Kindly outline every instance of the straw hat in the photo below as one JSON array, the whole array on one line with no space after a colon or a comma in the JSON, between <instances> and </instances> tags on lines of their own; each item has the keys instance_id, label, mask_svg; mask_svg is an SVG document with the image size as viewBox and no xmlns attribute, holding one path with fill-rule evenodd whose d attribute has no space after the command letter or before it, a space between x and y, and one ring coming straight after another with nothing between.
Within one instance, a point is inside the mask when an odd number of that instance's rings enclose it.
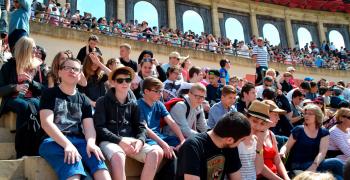
<instances>
[{"instance_id":1,"label":"straw hat","mask_svg":"<svg viewBox=\"0 0 350 180\"><path fill-rule=\"evenodd\" d=\"M280 114L284 114L287 112L284 110L279 108L274 101L270 100L266 100L262 101L262 102L270 106L269 111L271 112L275 112Z\"/></svg>"},{"instance_id":2,"label":"straw hat","mask_svg":"<svg viewBox=\"0 0 350 180\"><path fill-rule=\"evenodd\" d=\"M122 64L118 64L116 68L110 73L108 78L111 82L113 80L112 78L116 76L115 74L116 72L121 70L125 70L129 71L129 76L130 74L131 79L134 79L135 75L135 73L133 69L129 67L125 66Z\"/></svg>"},{"instance_id":3,"label":"straw hat","mask_svg":"<svg viewBox=\"0 0 350 180\"><path fill-rule=\"evenodd\" d=\"M255 117L267 122L272 122L269 118L269 112L270 106L257 100L256 100L254 101L253 101L248 110L248 114Z\"/></svg>"}]
</instances>

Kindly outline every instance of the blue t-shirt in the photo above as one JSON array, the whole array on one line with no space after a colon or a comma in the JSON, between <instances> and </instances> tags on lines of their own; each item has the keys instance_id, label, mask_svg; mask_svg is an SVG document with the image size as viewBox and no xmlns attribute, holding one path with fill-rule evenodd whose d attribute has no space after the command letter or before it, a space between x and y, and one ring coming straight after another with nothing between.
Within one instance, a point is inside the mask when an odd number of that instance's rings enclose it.
<instances>
[{"instance_id":1,"label":"blue t-shirt","mask_svg":"<svg viewBox=\"0 0 350 180\"><path fill-rule=\"evenodd\" d=\"M222 68L219 70L220 74L220 78L225 78L227 86L229 83L229 79L230 79L228 71L224 68Z\"/></svg>"},{"instance_id":2,"label":"blue t-shirt","mask_svg":"<svg viewBox=\"0 0 350 180\"><path fill-rule=\"evenodd\" d=\"M169 115L169 113L166 108L164 104L159 101L154 102L151 108L144 100L143 98L137 101L138 105L140 109L140 117L141 119L145 119L147 123L147 126L157 134L157 135L160 134L160 119Z\"/></svg>"},{"instance_id":3,"label":"blue t-shirt","mask_svg":"<svg viewBox=\"0 0 350 180\"><path fill-rule=\"evenodd\" d=\"M329 131L328 130L324 128L320 128L319 130L316 138L311 138L307 136L304 130L304 125L300 125L293 128L292 133L291 131L293 137L296 141L291 151L290 160L292 164L295 163L300 164L314 161L315 158L319 152L319 148L320 144L322 138L329 135Z\"/></svg>"}]
</instances>

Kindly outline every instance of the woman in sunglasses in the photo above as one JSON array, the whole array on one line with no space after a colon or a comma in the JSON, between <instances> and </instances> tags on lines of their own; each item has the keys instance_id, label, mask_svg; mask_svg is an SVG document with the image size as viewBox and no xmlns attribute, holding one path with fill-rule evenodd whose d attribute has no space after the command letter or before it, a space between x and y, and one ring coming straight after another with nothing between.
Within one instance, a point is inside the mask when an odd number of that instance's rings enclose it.
<instances>
[{"instance_id":1,"label":"woman in sunglasses","mask_svg":"<svg viewBox=\"0 0 350 180\"><path fill-rule=\"evenodd\" d=\"M85 87L81 87L80 89L90 100L91 105L95 108L96 101L98 98L105 95L107 91L107 86L108 74L112 71L104 65L103 58L95 53L90 53L89 55L85 57L83 65L83 72L85 76L87 81L87 85Z\"/></svg>"},{"instance_id":2,"label":"woman in sunglasses","mask_svg":"<svg viewBox=\"0 0 350 180\"><path fill-rule=\"evenodd\" d=\"M341 108L336 112L336 116L335 116L337 123L337 125L332 127L330 130L330 142L328 150L327 155L330 156L338 158L344 162L345 163L349 158L350 160L350 129L349 131L350 125L350 109L348 108Z\"/></svg>"}]
</instances>

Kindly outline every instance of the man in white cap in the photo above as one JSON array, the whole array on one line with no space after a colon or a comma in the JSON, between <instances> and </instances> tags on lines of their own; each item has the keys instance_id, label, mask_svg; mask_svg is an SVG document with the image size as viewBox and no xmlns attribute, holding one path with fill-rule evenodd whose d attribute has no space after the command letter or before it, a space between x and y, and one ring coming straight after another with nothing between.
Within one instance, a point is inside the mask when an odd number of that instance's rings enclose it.
<instances>
[{"instance_id":1,"label":"man in white cap","mask_svg":"<svg viewBox=\"0 0 350 180\"><path fill-rule=\"evenodd\" d=\"M179 65L180 59L181 57L179 53L175 51L173 53L172 51L169 55L169 63L163 64L162 67L165 73L166 71L167 73L168 68L172 66Z\"/></svg>"}]
</instances>

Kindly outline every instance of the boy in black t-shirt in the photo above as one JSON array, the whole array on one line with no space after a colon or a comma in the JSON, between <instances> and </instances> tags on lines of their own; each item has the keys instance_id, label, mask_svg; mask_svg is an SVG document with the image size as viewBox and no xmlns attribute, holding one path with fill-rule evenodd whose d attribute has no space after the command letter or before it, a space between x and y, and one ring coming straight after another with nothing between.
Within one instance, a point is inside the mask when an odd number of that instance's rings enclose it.
<instances>
[{"instance_id":1,"label":"boy in black t-shirt","mask_svg":"<svg viewBox=\"0 0 350 180\"><path fill-rule=\"evenodd\" d=\"M49 137L44 140L40 146L39 153L53 168L60 179L80 179L80 177L86 175L84 168L86 166L95 179L111 179L104 161L104 157L99 147L95 144L96 134L92 117L92 108L87 97L77 91L76 87L81 75L81 65L79 60L75 59L69 59L61 63L58 74L61 80L60 86L48 89L42 95L40 105L40 116L42 127Z\"/></svg>"},{"instance_id":2,"label":"boy in black t-shirt","mask_svg":"<svg viewBox=\"0 0 350 180\"><path fill-rule=\"evenodd\" d=\"M209 131L209 132L196 135L190 138L184 143L180 149L177 170L177 179L181 180L184 179L203 179L201 180L210 179L214 179L223 180L226 174L231 179L240 179L241 175L239 170L241 167L237 146L245 138L250 135L251 131L250 124L245 116L238 112L233 112L225 115L216 125L213 130Z\"/></svg>"}]
</instances>

